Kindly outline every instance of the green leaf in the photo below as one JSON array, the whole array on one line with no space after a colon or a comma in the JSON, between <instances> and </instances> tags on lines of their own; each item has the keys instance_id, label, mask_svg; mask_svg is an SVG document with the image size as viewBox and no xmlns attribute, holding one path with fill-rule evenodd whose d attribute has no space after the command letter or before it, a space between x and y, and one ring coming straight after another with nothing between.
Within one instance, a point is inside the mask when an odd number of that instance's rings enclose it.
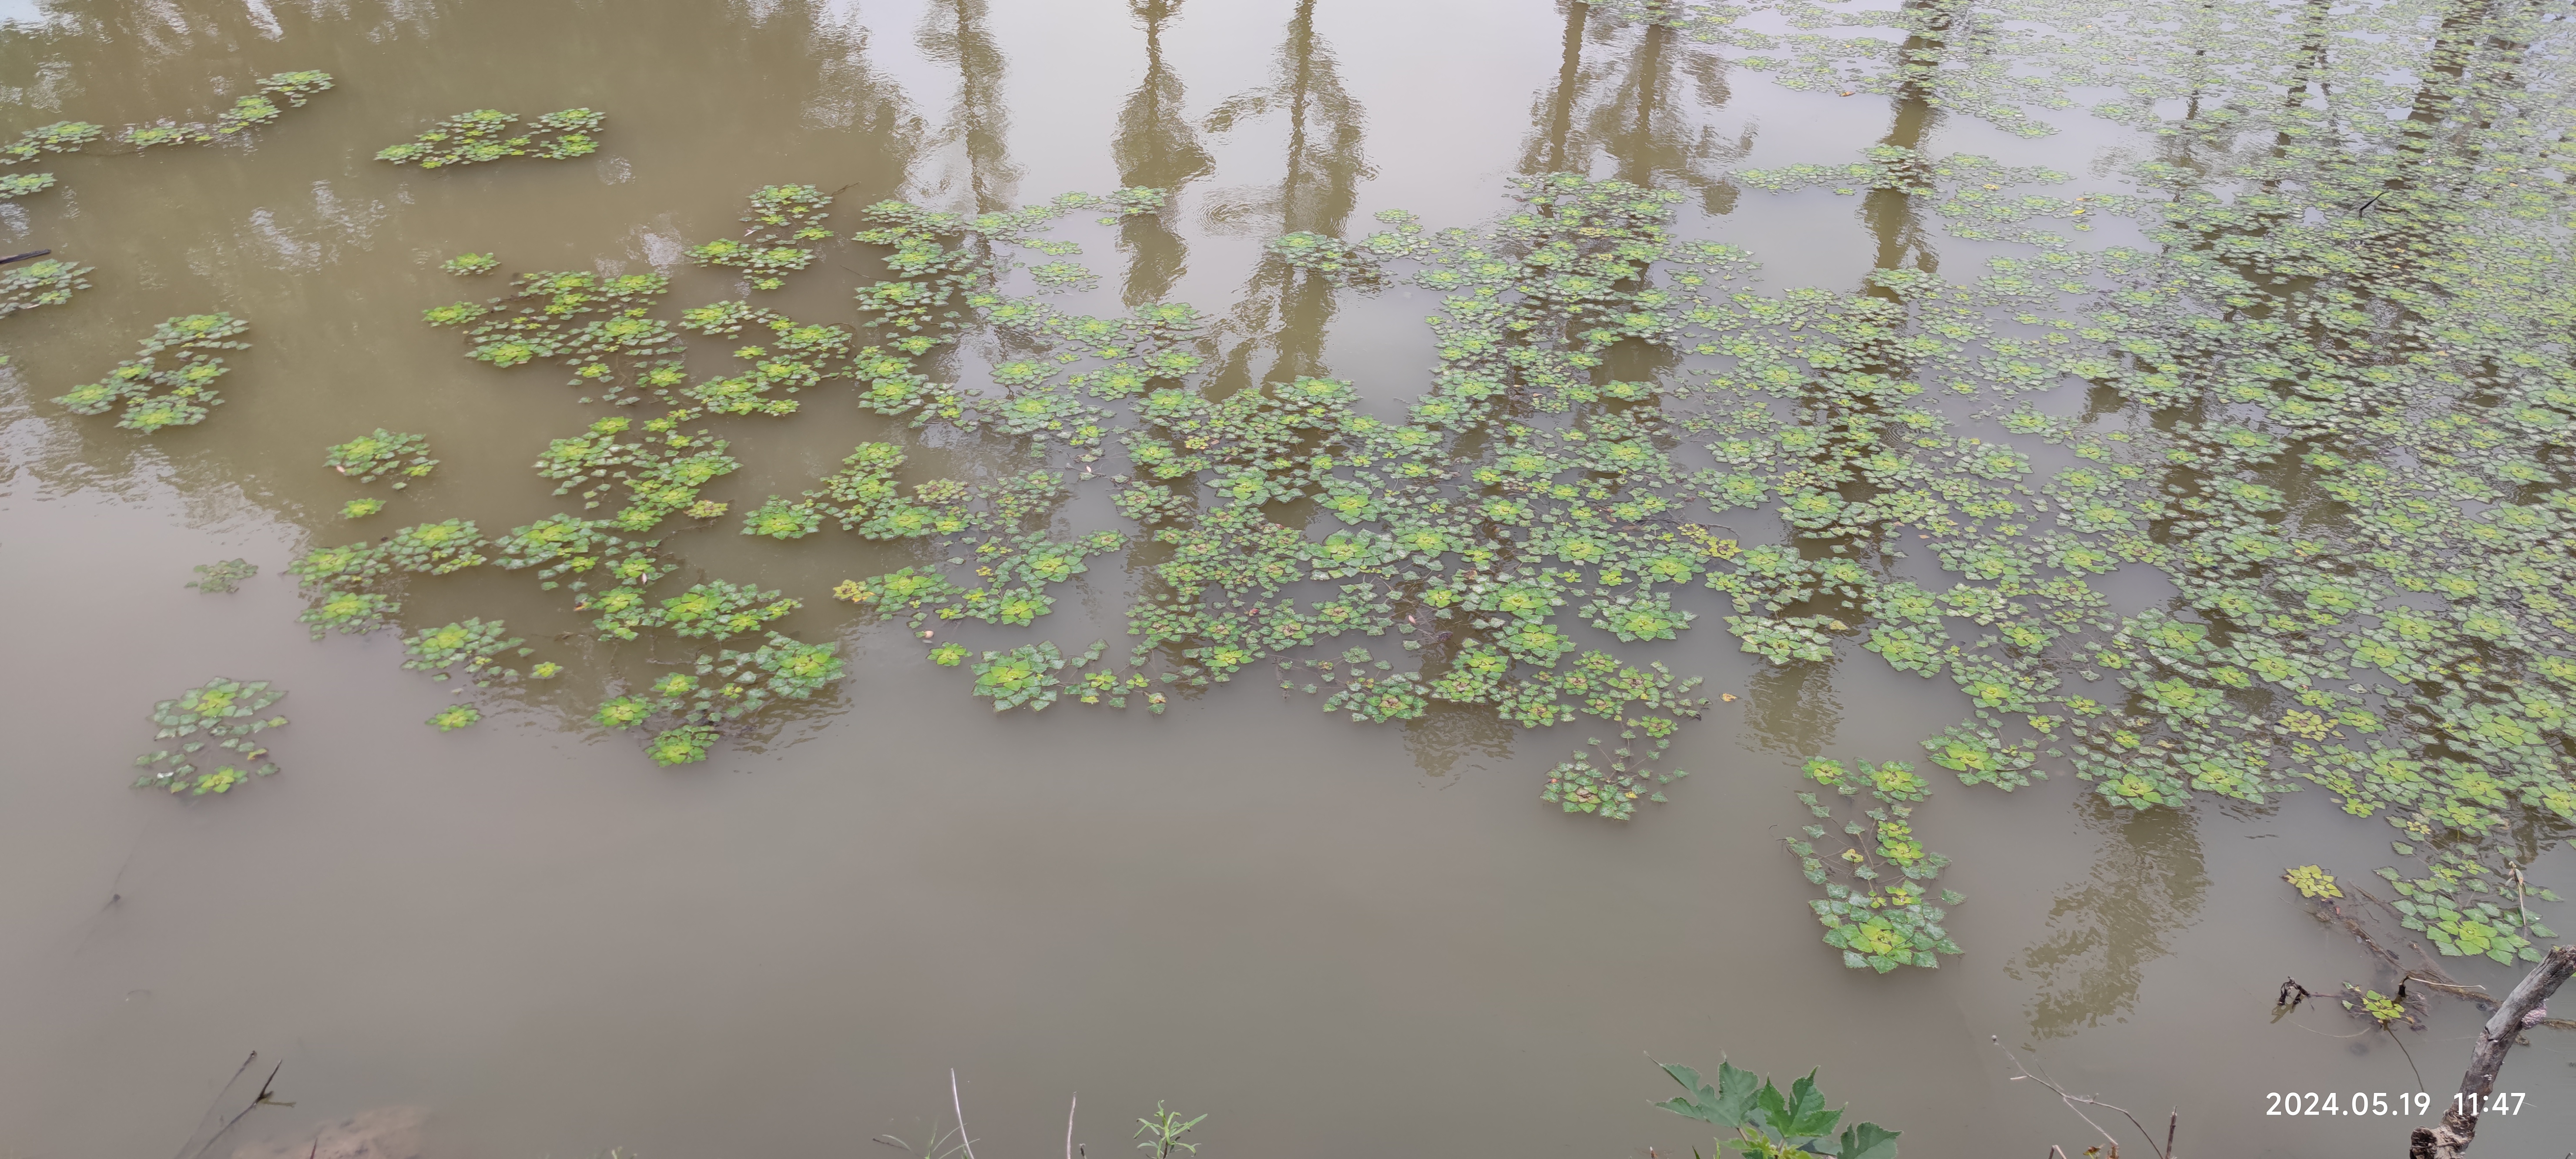
<instances>
[{"instance_id":1,"label":"green leaf","mask_svg":"<svg viewBox=\"0 0 2576 1159\"><path fill-rule=\"evenodd\" d=\"M1765 1079L1752 1099L1754 1114L1748 1117L1750 1122L1757 1127L1768 1127L1789 1122L1789 1110L1786 1098L1771 1081Z\"/></svg>"},{"instance_id":2,"label":"green leaf","mask_svg":"<svg viewBox=\"0 0 2576 1159\"><path fill-rule=\"evenodd\" d=\"M1706 1085L1694 1068L1671 1064L1660 1064L1663 1070L1685 1089L1686 1095L1653 1105L1687 1117L1727 1127L1740 1126L1740 1117L1728 1118L1719 1102L1718 1092Z\"/></svg>"},{"instance_id":3,"label":"green leaf","mask_svg":"<svg viewBox=\"0 0 2576 1159\"><path fill-rule=\"evenodd\" d=\"M1841 1117L1843 1111L1825 1108L1824 1098L1816 1088L1815 1071L1797 1080L1791 1088L1785 1117L1774 1117L1774 1124L1785 1138L1797 1139L1829 1136Z\"/></svg>"},{"instance_id":4,"label":"green leaf","mask_svg":"<svg viewBox=\"0 0 2576 1159\"><path fill-rule=\"evenodd\" d=\"M1695 1069L1686 1066L1659 1064L1689 1094L1654 1105L1691 1118L1730 1128L1741 1128L1750 1116L1758 1076L1721 1061L1718 1085L1713 1090Z\"/></svg>"},{"instance_id":5,"label":"green leaf","mask_svg":"<svg viewBox=\"0 0 2576 1159\"><path fill-rule=\"evenodd\" d=\"M1836 1150L1828 1153L1837 1155L1841 1159L1896 1159L1897 1149L1895 1141L1901 1133L1885 1129L1873 1123L1864 1122L1842 1133Z\"/></svg>"},{"instance_id":6,"label":"green leaf","mask_svg":"<svg viewBox=\"0 0 2576 1159\"><path fill-rule=\"evenodd\" d=\"M1721 1121L1730 1126L1740 1125L1752 1119L1759 1076L1721 1061L1717 1103L1720 1113L1730 1117Z\"/></svg>"}]
</instances>

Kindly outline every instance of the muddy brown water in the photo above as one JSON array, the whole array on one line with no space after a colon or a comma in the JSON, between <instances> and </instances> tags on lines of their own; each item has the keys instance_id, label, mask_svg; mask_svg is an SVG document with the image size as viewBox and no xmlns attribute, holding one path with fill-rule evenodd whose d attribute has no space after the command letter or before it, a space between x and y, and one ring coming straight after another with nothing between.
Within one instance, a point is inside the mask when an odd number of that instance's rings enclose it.
<instances>
[{"instance_id":1,"label":"muddy brown water","mask_svg":"<svg viewBox=\"0 0 2576 1159\"><path fill-rule=\"evenodd\" d=\"M243 145L58 160L65 189L0 207L0 238L99 267L76 302L0 322L0 588L11 611L0 728L0 1157L162 1155L176 1148L246 1051L282 1062L282 1107L256 1111L241 1138L284 1138L377 1106L424 1106L441 1157L855 1155L948 1118L951 1066L981 1155L1053 1154L1078 1091L1077 1140L1115 1155L1156 1100L1197 1115L1205 1156L1682 1154L1707 1136L1647 1102L1672 1092L1648 1059L1804 1073L1925 1158L2038 1154L2100 1141L2002 1054L2159 1121L2181 1108L2183 1155L2315 1157L2399 1153L2404 1120L2266 1117L2268 1091L2450 1089L2475 1013L2453 1004L2399 1045L2322 1011L2268 1019L2280 978L2384 984L2351 942L2308 918L2277 877L2295 863L2375 864L2387 836L2309 793L2270 807L2125 814L2062 779L2013 794L1943 789L1919 815L1928 845L1954 855L1951 931L1968 952L1938 971L1849 972L1823 944L1783 838L1806 819L1789 794L1805 755L1912 759L1965 701L1862 656L1784 679L1709 629L1660 657L1733 697L1682 737L1674 801L1621 826L1537 802L1539 772L1575 741L1446 713L1401 729L1349 725L1254 683L1179 702L1168 715L993 714L895 632L839 622L819 591L896 558L850 538L755 544L723 524L680 542L692 565L805 594L807 639L845 629L852 675L765 740L669 771L580 721L599 684L578 677L453 736L422 727L448 691L403 671L391 637L306 639L286 560L344 532L336 509L362 492L320 467L321 447L377 426L427 433L444 464L382 519L463 515L498 530L558 509L526 463L592 413L547 374L476 366L417 311L466 295L434 262L471 249L524 269L667 270L684 305L728 292L678 249L729 232L747 190L780 181L980 210L1133 183L1179 188L1161 224L1068 228L1107 280L1082 306L1169 297L1221 314L1244 302L1262 238L1286 229L1362 232L1384 207L1450 226L1491 218L1510 174L1561 166L1690 188L1681 228L1753 248L1772 286L1853 286L1888 243L1848 198L1733 191L1727 167L1841 162L1888 131L1885 99L1784 90L1762 76L1547 4L1245 0L907 3L41 2L0 31L10 130L69 116L117 125L222 106L257 74L318 67L340 85ZM277 776L224 800L176 801L127 788L149 703L221 673L287 688ZM146 440L42 401L105 370L160 318L216 308L254 323L213 421ZM1246 358L1306 361L1393 413L1434 359L1424 300L1282 298ZM575 106L610 114L595 157L422 174L368 159L440 115ZM799 489L884 423L819 401L779 431L726 430L747 466L711 494L740 503ZM2527 1112L2483 1123L2480 1154L2556 1157L2576 1134L2576 1049L2546 1034L2508 1066ZM1934 145L2074 169L2134 141L2071 112L2039 142L1952 117L1929 129ZM497 577L418 594L407 626L478 614L571 628L557 601ZM190 566L241 555L263 570L234 596L185 591ZM1115 592L1057 612L1117 634ZM1270 105L1211 127L1221 102L1267 91ZM1999 251L1936 239L1953 264Z\"/></svg>"}]
</instances>

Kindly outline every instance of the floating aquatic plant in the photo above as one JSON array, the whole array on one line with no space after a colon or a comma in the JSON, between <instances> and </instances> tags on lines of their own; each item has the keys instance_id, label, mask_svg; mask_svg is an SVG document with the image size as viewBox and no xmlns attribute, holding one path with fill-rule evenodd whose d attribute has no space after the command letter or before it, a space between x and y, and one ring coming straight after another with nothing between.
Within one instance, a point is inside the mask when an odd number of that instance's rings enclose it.
<instances>
[{"instance_id":1,"label":"floating aquatic plant","mask_svg":"<svg viewBox=\"0 0 2576 1159\"><path fill-rule=\"evenodd\" d=\"M383 593L334 588L326 588L315 592L315 604L299 617L299 622L307 624L314 638L318 640L328 631L357 635L363 635L387 626L402 607L398 601Z\"/></svg>"},{"instance_id":2,"label":"floating aquatic plant","mask_svg":"<svg viewBox=\"0 0 2576 1159\"><path fill-rule=\"evenodd\" d=\"M481 565L489 559L478 550L488 545L471 521L451 519L439 523L416 525L399 529L390 536L381 548L381 557L388 565L407 571L441 575Z\"/></svg>"},{"instance_id":3,"label":"floating aquatic plant","mask_svg":"<svg viewBox=\"0 0 2576 1159\"><path fill-rule=\"evenodd\" d=\"M363 498L348 501L342 508L341 513L344 518L364 518L380 513L387 505L385 500L376 498Z\"/></svg>"},{"instance_id":4,"label":"floating aquatic plant","mask_svg":"<svg viewBox=\"0 0 2576 1159\"><path fill-rule=\"evenodd\" d=\"M308 71L277 74L260 80L258 92L240 98L212 124L167 120L131 127L116 136L116 142L140 150L158 146L205 143L228 139L252 128L275 121L284 114L276 101L283 99L291 106L302 106L312 94L332 87L332 78L326 73ZM27 131L9 145L0 147L0 165L12 166L32 162L45 155L77 152L108 136L105 126L81 121L61 121ZM53 173L0 174L0 201L12 200L54 188L58 183ZM0 316L8 313L6 297L0 297Z\"/></svg>"},{"instance_id":5,"label":"floating aquatic plant","mask_svg":"<svg viewBox=\"0 0 2576 1159\"><path fill-rule=\"evenodd\" d=\"M596 390L602 399L628 405L642 401L643 392L667 398L686 381L685 371L667 357L682 349L666 323L647 317L654 302L668 290L669 279L657 274L605 276L581 271L524 273L513 278L510 293L483 303L459 302L424 310L423 320L436 327L473 325L466 331L467 357L504 369L541 359L559 359L571 372L568 384Z\"/></svg>"},{"instance_id":6,"label":"floating aquatic plant","mask_svg":"<svg viewBox=\"0 0 2576 1159\"><path fill-rule=\"evenodd\" d=\"M760 507L746 515L741 534L763 536L783 540L793 540L819 531L822 516L811 502L791 502L773 495Z\"/></svg>"},{"instance_id":7,"label":"floating aquatic plant","mask_svg":"<svg viewBox=\"0 0 2576 1159\"><path fill-rule=\"evenodd\" d=\"M220 677L170 700L156 703L152 716L157 740L181 742L175 747L138 756L135 765L146 770L135 782L136 787L153 787L196 795L225 793L253 778L276 773L277 765L262 760L269 751L251 740L257 733L287 724L283 716L259 716L285 695L265 682L242 682ZM211 769L199 769L198 761L221 762ZM216 751L199 756L211 744Z\"/></svg>"},{"instance_id":8,"label":"floating aquatic plant","mask_svg":"<svg viewBox=\"0 0 2576 1159\"><path fill-rule=\"evenodd\" d=\"M576 108L543 115L519 131L519 116L485 108L446 118L411 142L387 147L376 154L376 159L428 169L488 162L523 156L544 159L567 159L590 154L598 149L594 135L604 122L604 114L585 108Z\"/></svg>"},{"instance_id":9,"label":"floating aquatic plant","mask_svg":"<svg viewBox=\"0 0 2576 1159\"><path fill-rule=\"evenodd\" d=\"M243 559L237 558L210 564L196 565L193 569L198 578L185 585L205 593L231 593L238 590L240 581L257 576L259 568Z\"/></svg>"},{"instance_id":10,"label":"floating aquatic plant","mask_svg":"<svg viewBox=\"0 0 2576 1159\"><path fill-rule=\"evenodd\" d=\"M799 402L776 394L792 395L841 374L851 353L851 334L844 327L806 324L741 301L725 301L683 312L681 328L727 339L743 337L747 327L757 326L768 332L753 344L738 347L732 353L748 367L744 373L702 381L680 389L678 393L714 414L786 416L797 412ZM656 386L659 390L685 382L682 376Z\"/></svg>"},{"instance_id":11,"label":"floating aquatic plant","mask_svg":"<svg viewBox=\"0 0 2576 1159\"><path fill-rule=\"evenodd\" d=\"M752 195L750 209L740 220L750 225L741 239L721 239L687 249L686 254L695 263L740 269L755 289L771 290L783 287L785 274L807 268L818 253L807 245L832 239L836 234L820 225L828 216L833 198L810 185L766 186Z\"/></svg>"},{"instance_id":12,"label":"floating aquatic plant","mask_svg":"<svg viewBox=\"0 0 2576 1159\"><path fill-rule=\"evenodd\" d=\"M1021 706L1038 712L1056 702L1064 683L1058 675L1069 663L1052 641L1001 651L989 651L973 666L975 694L992 700L996 713ZM1096 661L1105 648L1105 643L1096 643L1070 663L1077 669Z\"/></svg>"},{"instance_id":13,"label":"floating aquatic plant","mask_svg":"<svg viewBox=\"0 0 2576 1159\"><path fill-rule=\"evenodd\" d=\"M1267 245L1270 251L1294 268L1344 282L1373 280L1377 273L1377 254L1340 239L1307 232L1295 232L1274 239Z\"/></svg>"},{"instance_id":14,"label":"floating aquatic plant","mask_svg":"<svg viewBox=\"0 0 2576 1159\"><path fill-rule=\"evenodd\" d=\"M578 593L592 586L591 572L598 571L600 580L614 586L646 587L669 572L672 566L654 553L659 541L636 541L614 533L608 520L585 520L570 514L561 514L515 529L493 543L499 567L512 570L533 568L543 590L563 587Z\"/></svg>"},{"instance_id":15,"label":"floating aquatic plant","mask_svg":"<svg viewBox=\"0 0 2576 1159\"><path fill-rule=\"evenodd\" d=\"M284 99L288 107L302 107L314 94L334 88L334 79L325 72L307 70L275 74L261 79L258 92L238 98L233 107L220 114L212 124L163 122L155 124L130 127L117 137L120 142L141 148L220 141L280 119L284 111L277 102Z\"/></svg>"},{"instance_id":16,"label":"floating aquatic plant","mask_svg":"<svg viewBox=\"0 0 2576 1159\"><path fill-rule=\"evenodd\" d=\"M1846 967L1886 973L1903 965L1937 969L1938 955L1962 953L1940 924L1947 911L1930 903L1928 887L1950 860L1925 848L1913 831L1913 812L1928 795L1928 785L1906 762L1858 763L1848 768L1835 759L1818 757L1806 763L1807 778L1856 806L1839 828L1848 844L1839 854L1821 855L1815 843L1828 840L1827 826L1814 823L1803 828L1805 840L1783 839L1811 883L1826 887L1827 897L1809 902L1826 931L1824 942L1842 951ZM1809 791L1797 795L1818 821L1833 821L1837 811ZM1945 888L1938 897L1942 905L1957 905L1963 897ZM1876 807L1856 807L1863 794L1876 802Z\"/></svg>"},{"instance_id":17,"label":"floating aquatic plant","mask_svg":"<svg viewBox=\"0 0 2576 1159\"><path fill-rule=\"evenodd\" d=\"M520 638L504 636L504 623L496 620L488 622L475 618L437 628L421 630L404 640L405 669L432 672L432 680L445 681L458 671L478 687L487 687L499 680L515 677L517 673L498 665L503 654L515 651L520 657L531 653Z\"/></svg>"},{"instance_id":18,"label":"floating aquatic plant","mask_svg":"<svg viewBox=\"0 0 2576 1159\"><path fill-rule=\"evenodd\" d=\"M481 720L482 714L479 709L469 705L453 705L439 711L423 722L437 728L442 732L451 732L472 726Z\"/></svg>"},{"instance_id":19,"label":"floating aquatic plant","mask_svg":"<svg viewBox=\"0 0 2576 1159\"><path fill-rule=\"evenodd\" d=\"M701 725L682 725L665 730L655 735L647 746L646 753L657 765L666 766L700 762L707 758L713 745L721 739L721 734L713 727Z\"/></svg>"},{"instance_id":20,"label":"floating aquatic plant","mask_svg":"<svg viewBox=\"0 0 2576 1159\"><path fill-rule=\"evenodd\" d=\"M424 435L394 433L379 427L372 433L329 448L324 465L361 483L371 483L389 474L400 475L392 485L395 490L406 488L410 480L427 477L439 461L428 456L429 446Z\"/></svg>"},{"instance_id":21,"label":"floating aquatic plant","mask_svg":"<svg viewBox=\"0 0 2576 1159\"><path fill-rule=\"evenodd\" d=\"M761 647L748 651L728 649L698 656L690 670L668 672L639 693L617 696L603 703L591 719L611 729L659 728L646 747L647 756L661 766L701 762L723 735L722 728L779 700L808 700L842 676L844 667L836 645L804 643L772 631Z\"/></svg>"},{"instance_id":22,"label":"floating aquatic plant","mask_svg":"<svg viewBox=\"0 0 2576 1159\"><path fill-rule=\"evenodd\" d=\"M753 587L716 581L692 586L680 595L662 602L658 626L666 626L681 637L713 637L719 639L750 631L779 618L802 605L792 598L782 599L777 591L755 591Z\"/></svg>"},{"instance_id":23,"label":"floating aquatic plant","mask_svg":"<svg viewBox=\"0 0 2576 1159\"><path fill-rule=\"evenodd\" d=\"M499 268L497 257L490 253L480 254L466 253L455 256L440 263L440 269L451 274L461 276L474 276L493 272Z\"/></svg>"},{"instance_id":24,"label":"floating aquatic plant","mask_svg":"<svg viewBox=\"0 0 2576 1159\"><path fill-rule=\"evenodd\" d=\"M390 553L379 543L363 541L347 545L314 549L287 565L312 605L298 618L318 641L329 631L363 635L387 625L402 605L389 594L374 589L393 574Z\"/></svg>"},{"instance_id":25,"label":"floating aquatic plant","mask_svg":"<svg viewBox=\"0 0 2576 1159\"><path fill-rule=\"evenodd\" d=\"M2305 898L2311 899L2326 898L2340 898L2344 895L2333 876L2324 872L2319 866L2309 865L2289 869L2283 877Z\"/></svg>"},{"instance_id":26,"label":"floating aquatic plant","mask_svg":"<svg viewBox=\"0 0 2576 1159\"><path fill-rule=\"evenodd\" d=\"M0 269L0 319L24 310L67 303L75 292L89 288L85 275L93 269L51 259L40 259L23 264Z\"/></svg>"},{"instance_id":27,"label":"floating aquatic plant","mask_svg":"<svg viewBox=\"0 0 2576 1159\"><path fill-rule=\"evenodd\" d=\"M247 322L219 313L176 317L159 324L132 360L122 362L102 380L82 386L52 400L77 414L96 415L123 406L118 426L148 434L173 426L189 426L203 421L222 400L212 384L229 371L222 357L211 351L248 349L248 343L232 340L248 328Z\"/></svg>"},{"instance_id":28,"label":"floating aquatic plant","mask_svg":"<svg viewBox=\"0 0 2576 1159\"><path fill-rule=\"evenodd\" d=\"M13 143L0 147L0 164L15 165L32 161L43 155L72 152L106 136L104 127L96 124L74 121L61 121L26 131ZM40 175L47 178L50 186L50 174Z\"/></svg>"},{"instance_id":29,"label":"floating aquatic plant","mask_svg":"<svg viewBox=\"0 0 2576 1159\"><path fill-rule=\"evenodd\" d=\"M800 601L749 586L717 581L697 584L675 596L655 602L646 597L639 582L585 595L579 609L598 613L596 625L604 636L615 639L635 639L643 629L666 629L683 638L726 638L759 629L801 607Z\"/></svg>"},{"instance_id":30,"label":"floating aquatic plant","mask_svg":"<svg viewBox=\"0 0 2576 1159\"><path fill-rule=\"evenodd\" d=\"M23 163L44 154L70 152L105 136L105 127L96 124L74 121L61 121L26 131L16 142L0 149L0 160L10 164Z\"/></svg>"}]
</instances>

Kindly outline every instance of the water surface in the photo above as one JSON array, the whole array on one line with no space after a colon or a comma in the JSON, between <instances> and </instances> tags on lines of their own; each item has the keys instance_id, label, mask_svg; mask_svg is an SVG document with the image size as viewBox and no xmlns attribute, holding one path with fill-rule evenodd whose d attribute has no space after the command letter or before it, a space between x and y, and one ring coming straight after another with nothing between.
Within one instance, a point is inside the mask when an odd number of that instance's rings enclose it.
<instances>
[{"instance_id":1,"label":"water surface","mask_svg":"<svg viewBox=\"0 0 2576 1159\"><path fill-rule=\"evenodd\" d=\"M660 770L582 718L657 646L595 647L560 597L507 574L413 587L402 629L495 614L576 668L559 686L487 701L483 726L443 735L419 723L455 696L408 671L391 634L307 640L288 560L352 536L321 449L377 426L429 435L442 466L365 530L461 514L496 532L563 509L526 464L601 412L544 370L481 367L417 312L469 296L436 262L488 250L518 270L664 271L684 306L735 292L680 250L733 231L745 193L777 182L974 213L1130 185L1173 191L1158 218L1064 226L1105 280L1069 310L1183 300L1218 318L1213 379L1346 378L1368 412L1399 419L1440 356L1418 287L1365 292L1282 276L1262 245L1288 231L1357 237L1395 207L1442 228L1493 219L1515 175L1568 170L1681 191L1674 230L1752 250L1768 290L1856 290L1872 269L1972 270L2013 243L1964 239L1880 196L1746 188L1735 171L1849 163L1872 144L2054 167L2113 193L2155 136L2068 108L2038 137L1883 87L1793 86L1727 52L1584 5L1260 3L251 4L43 4L0 34L14 125L209 115L267 72L322 68L339 86L239 144L53 160L64 188L0 206L7 243L96 265L90 291L6 322L0 585L15 605L0 804L1 1140L12 1155L140 1154L175 1147L246 1051L281 1060L288 1108L257 1111L245 1134L277 1136L388 1103L428 1106L441 1155L830 1154L945 1117L951 1066L980 1146L996 1155L1058 1146L1062 1100L1081 1093L1080 1140L1114 1154L1154 1101L1205 1112L1208 1155L1677 1153L1708 1140L1646 1101L1669 1094L1648 1059L1804 1073L1926 1157L2032 1153L2095 1140L2013 1071L1994 1039L2078 1091L2184 1117L2183 1150L2303 1157L2395 1151L2396 1122L2266 1119L2265 1091L2449 1088L2475 1012L2445 1005L2404 1046L2323 1011L2266 1021L2278 981L2394 983L2278 881L2289 865L2377 866L2389 831L2344 817L2323 794L2134 812L2063 776L2008 795L1943 783L1917 818L1927 845L1952 854L1950 932L1967 952L1934 970L1848 971L1819 937L1787 838L1808 820L1790 796L1808 756L1914 760L1969 702L1847 645L1833 662L1776 668L1738 650L1708 592L1703 626L1651 654L1727 696L1676 741L1673 801L1615 825L1538 802L1542 774L1589 724L1527 734L1459 709L1393 728L1350 724L1257 678L1177 700L1167 714L994 713L893 625L866 626L824 592L913 557L838 533L787 545L734 534L732 519L671 538L694 575L749 576L803 598L799 638L845 640L849 677L694 766ZM222 673L287 688L276 775L223 800L168 800L126 787L150 703ZM220 309L254 322L213 420L148 440L45 401L107 369L162 317ZM610 114L595 156L424 173L368 159L441 115L578 106ZM791 423L726 419L742 469L708 492L742 509L808 487L856 443L902 430L821 390ZM2576 1056L2544 1034L2507 1071L2533 1110L2482 1124L2480 1151L2523 1155L2576 1134ZM1056 640L1118 639L1128 584L1114 555L1054 614ZM185 591L190 566L241 555L263 569L238 595ZM846 277L778 294L783 312L846 322ZM1008 453L934 437L928 451L970 470ZM2124 573L2104 584L2145 607L2162 581ZM973 338L955 373L971 382L1001 344ZM2125 219L2080 236L2084 247L2138 242ZM2449 962L2492 988L2519 971Z\"/></svg>"}]
</instances>

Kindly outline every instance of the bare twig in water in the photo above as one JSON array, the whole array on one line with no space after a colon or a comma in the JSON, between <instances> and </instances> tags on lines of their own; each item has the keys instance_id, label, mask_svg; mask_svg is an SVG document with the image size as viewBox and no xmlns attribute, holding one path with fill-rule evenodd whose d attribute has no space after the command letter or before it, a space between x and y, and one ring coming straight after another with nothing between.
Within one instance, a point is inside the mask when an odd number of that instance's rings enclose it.
<instances>
[{"instance_id":1,"label":"bare twig in water","mask_svg":"<svg viewBox=\"0 0 2576 1159\"><path fill-rule=\"evenodd\" d=\"M262 1081L255 1095L227 1118L223 1109L258 1058L254 1050L231 1076L202 1120L197 1131L181 1148L177 1159L197 1159L205 1154L253 1109L260 1106L293 1107L294 1102L276 1099L272 1084L283 1063L277 1063Z\"/></svg>"},{"instance_id":2,"label":"bare twig in water","mask_svg":"<svg viewBox=\"0 0 2576 1159\"><path fill-rule=\"evenodd\" d=\"M1066 1159L1074 1159L1074 1148L1073 1137L1075 1112L1078 1108L1078 1091L1072 1098L1068 1111L1068 1118L1066 1140Z\"/></svg>"},{"instance_id":3,"label":"bare twig in water","mask_svg":"<svg viewBox=\"0 0 2576 1159\"><path fill-rule=\"evenodd\" d=\"M2384 1023L2380 1028L2389 1034L2392 1040L2398 1047L2409 1063L2410 1069L2415 1075L2417 1079L2419 1092L2425 1090L2425 1084L2419 1068L2413 1062L2410 1051L2405 1048L2402 1041Z\"/></svg>"},{"instance_id":4,"label":"bare twig in water","mask_svg":"<svg viewBox=\"0 0 2576 1159\"><path fill-rule=\"evenodd\" d=\"M2119 1112L2137 1128L2159 1159L2171 1159L2171 1143L2178 1126L2178 1109L2172 1115L2165 1147L2159 1148L2152 1134L2130 1111L2091 1097L2073 1095L2054 1083L2030 1073L2007 1048L2000 1048L1999 1036L1989 1036L2020 1072L2011 1082L2026 1078L2048 1088L2110 1143L2113 1156L2117 1154L2117 1140L2081 1109L2079 1103Z\"/></svg>"}]
</instances>

